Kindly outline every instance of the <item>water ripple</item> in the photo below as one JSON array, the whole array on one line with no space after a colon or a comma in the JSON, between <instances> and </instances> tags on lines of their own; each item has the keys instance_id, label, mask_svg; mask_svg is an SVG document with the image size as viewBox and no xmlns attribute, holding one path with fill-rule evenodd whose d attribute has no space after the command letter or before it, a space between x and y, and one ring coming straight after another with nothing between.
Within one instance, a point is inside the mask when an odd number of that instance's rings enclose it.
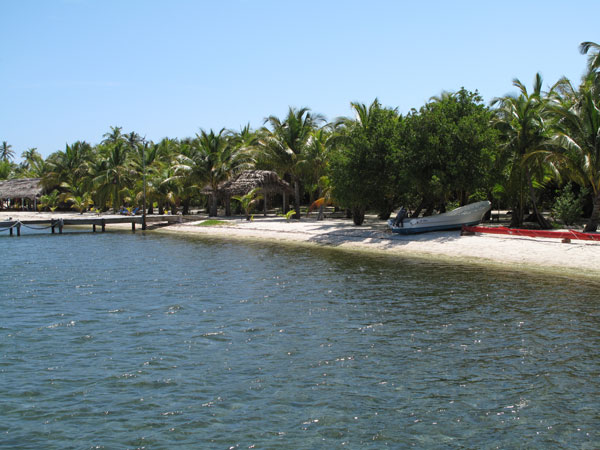
<instances>
[{"instance_id":1,"label":"water ripple","mask_svg":"<svg viewBox=\"0 0 600 450\"><path fill-rule=\"evenodd\" d=\"M59 236L32 236L6 240L2 262L11 271L0 271L0 371L0 448L73 448L75 435L78 447L99 448L429 448L599 448L600 332L599 288L595 283L577 285L564 280L416 261L360 256L321 249L298 249L146 235L69 233Z\"/></svg>"}]
</instances>

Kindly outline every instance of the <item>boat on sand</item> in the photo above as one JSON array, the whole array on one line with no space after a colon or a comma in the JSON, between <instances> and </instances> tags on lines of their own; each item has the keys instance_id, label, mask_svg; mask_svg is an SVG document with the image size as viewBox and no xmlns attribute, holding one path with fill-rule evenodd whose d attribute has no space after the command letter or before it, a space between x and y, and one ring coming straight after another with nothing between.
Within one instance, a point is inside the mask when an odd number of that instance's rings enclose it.
<instances>
[{"instance_id":1,"label":"boat on sand","mask_svg":"<svg viewBox=\"0 0 600 450\"><path fill-rule=\"evenodd\" d=\"M482 201L457 208L449 212L425 217L413 218L401 218L402 212L394 219L388 219L388 225L392 232L402 234L414 234L435 231L461 229L463 225L472 226L480 223L485 215L491 209L491 203L488 201Z\"/></svg>"}]
</instances>

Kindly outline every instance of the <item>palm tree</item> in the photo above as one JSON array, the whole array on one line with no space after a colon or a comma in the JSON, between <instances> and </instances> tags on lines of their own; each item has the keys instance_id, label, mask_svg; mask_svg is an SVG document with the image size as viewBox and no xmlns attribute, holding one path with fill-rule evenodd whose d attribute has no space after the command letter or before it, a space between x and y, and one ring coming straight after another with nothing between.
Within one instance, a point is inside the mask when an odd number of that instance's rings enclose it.
<instances>
[{"instance_id":1,"label":"palm tree","mask_svg":"<svg viewBox=\"0 0 600 450\"><path fill-rule=\"evenodd\" d=\"M44 173L42 177L42 184L48 190L58 187L64 182L71 182L74 180L81 180L89 175L93 157L92 147L84 141L78 141L70 145L65 145L65 151L58 151L50 155L47 159L44 165Z\"/></svg>"},{"instance_id":2,"label":"palm tree","mask_svg":"<svg viewBox=\"0 0 600 450\"><path fill-rule=\"evenodd\" d=\"M22 152L21 157L23 159L22 168L27 177L41 178L45 171L45 162L43 158L37 150L37 148L31 148Z\"/></svg>"},{"instance_id":3,"label":"palm tree","mask_svg":"<svg viewBox=\"0 0 600 450\"><path fill-rule=\"evenodd\" d=\"M51 192L47 194L41 196L38 208L43 209L48 209L53 212L57 207L59 200L59 193L56 189Z\"/></svg>"},{"instance_id":4,"label":"palm tree","mask_svg":"<svg viewBox=\"0 0 600 450\"><path fill-rule=\"evenodd\" d=\"M87 208L93 204L92 196L92 192L89 191L89 187L86 179L77 179L72 175L68 180L61 182L60 187L62 191L59 197L59 201L62 203L71 203L71 207L78 210L82 214Z\"/></svg>"},{"instance_id":5,"label":"palm tree","mask_svg":"<svg viewBox=\"0 0 600 450\"><path fill-rule=\"evenodd\" d=\"M290 107L287 116L284 121L274 116L270 116L263 122L269 124L270 128L263 128L263 133L258 142L259 147L270 162L281 175L289 174L294 185L294 205L295 213L294 218L300 219L300 184L302 172L302 161L306 158L306 154L312 133L324 119L321 115L312 115L307 108L297 109Z\"/></svg>"},{"instance_id":6,"label":"palm tree","mask_svg":"<svg viewBox=\"0 0 600 450\"><path fill-rule=\"evenodd\" d=\"M131 164L127 146L123 141L119 141L114 145L110 145L104 148L104 158L102 158L99 172L94 179L94 183L100 190L104 190L112 196L112 202L113 212L117 212L121 205L121 195L126 188L130 185L136 173Z\"/></svg>"},{"instance_id":7,"label":"palm tree","mask_svg":"<svg viewBox=\"0 0 600 450\"><path fill-rule=\"evenodd\" d=\"M324 179L327 175L329 164L329 156L336 143L336 138L333 134L330 125L326 125L313 131L307 143L305 158L300 162L304 180L305 180L310 194L310 203L312 204L315 199L313 194L317 193L317 198L322 197L323 186L327 183Z\"/></svg>"},{"instance_id":8,"label":"palm tree","mask_svg":"<svg viewBox=\"0 0 600 450\"><path fill-rule=\"evenodd\" d=\"M593 86L596 82L596 74L591 70L598 59L590 58L590 71L583 81L578 91L574 89L568 80L562 79L557 83L550 108L550 110L557 120L554 126L555 147L545 153L554 164L558 173L562 173L580 185L590 187L593 194L593 207L591 217L584 230L588 232L597 230L600 220L600 92Z\"/></svg>"},{"instance_id":9,"label":"palm tree","mask_svg":"<svg viewBox=\"0 0 600 450\"><path fill-rule=\"evenodd\" d=\"M63 198L65 201L71 203L71 208L77 210L81 214L86 211L89 207L93 205L93 201L90 193L87 192L82 195L84 196L70 194Z\"/></svg>"},{"instance_id":10,"label":"palm tree","mask_svg":"<svg viewBox=\"0 0 600 450\"><path fill-rule=\"evenodd\" d=\"M154 171L151 179L152 189L152 197L156 200L158 207L158 213L161 214L164 212L164 208L171 208L172 214L176 214L178 205L180 201L179 193L181 189L180 179L175 176L175 168L164 163L158 170Z\"/></svg>"},{"instance_id":11,"label":"palm tree","mask_svg":"<svg viewBox=\"0 0 600 450\"><path fill-rule=\"evenodd\" d=\"M0 160L0 180L8 179L11 175L13 171L13 165L11 162L7 161Z\"/></svg>"},{"instance_id":12,"label":"palm tree","mask_svg":"<svg viewBox=\"0 0 600 450\"><path fill-rule=\"evenodd\" d=\"M126 136L122 134L122 127L111 126L111 131L104 134L102 144L112 144L114 145L120 142L126 142Z\"/></svg>"},{"instance_id":13,"label":"palm tree","mask_svg":"<svg viewBox=\"0 0 600 450\"><path fill-rule=\"evenodd\" d=\"M7 162L13 159L14 157L14 152L12 149L12 145L10 145L5 141L3 141L1 146L0 147L0 160L3 161Z\"/></svg>"},{"instance_id":14,"label":"palm tree","mask_svg":"<svg viewBox=\"0 0 600 450\"><path fill-rule=\"evenodd\" d=\"M525 189L529 189L529 196L533 209L533 213L537 221L543 229L551 226L538 210L534 185L534 175L543 180L543 167L538 157L534 156L539 151L548 148L550 135L549 128L544 116L545 112L545 99L542 94L542 79L539 73L535 76L533 92L529 93L524 85L516 78L512 84L519 89L520 94L516 96L510 95L492 100L492 105L498 104L496 112L495 123L503 135L503 152L508 165L509 172L508 176L509 182L517 193L516 203L511 220L511 226L521 226L524 220L525 196Z\"/></svg>"},{"instance_id":15,"label":"palm tree","mask_svg":"<svg viewBox=\"0 0 600 450\"><path fill-rule=\"evenodd\" d=\"M251 214L254 208L257 204L264 196L260 193L261 188L259 187L253 189L249 192L244 195L240 196L233 196L232 199L238 201L244 211L247 221L251 220Z\"/></svg>"},{"instance_id":16,"label":"palm tree","mask_svg":"<svg viewBox=\"0 0 600 450\"><path fill-rule=\"evenodd\" d=\"M251 167L253 160L252 155L249 149L235 145L235 141L225 129L221 129L218 133L202 130L193 141L188 155L181 154L178 158L178 163L175 167L175 176L184 177L189 181L184 182L184 185L192 184L200 190L207 184L211 191L209 209L209 216L217 216L218 190L220 184L241 171Z\"/></svg>"},{"instance_id":17,"label":"palm tree","mask_svg":"<svg viewBox=\"0 0 600 450\"><path fill-rule=\"evenodd\" d=\"M588 60L588 68L590 72L598 72L600 69L600 45L596 43L587 41L589 42L584 42L580 44L580 52L583 54L587 54L591 50L595 50L590 53Z\"/></svg>"},{"instance_id":18,"label":"palm tree","mask_svg":"<svg viewBox=\"0 0 600 450\"><path fill-rule=\"evenodd\" d=\"M143 143L143 139L140 135L133 131L124 135L125 139L127 143L131 150L135 150Z\"/></svg>"}]
</instances>

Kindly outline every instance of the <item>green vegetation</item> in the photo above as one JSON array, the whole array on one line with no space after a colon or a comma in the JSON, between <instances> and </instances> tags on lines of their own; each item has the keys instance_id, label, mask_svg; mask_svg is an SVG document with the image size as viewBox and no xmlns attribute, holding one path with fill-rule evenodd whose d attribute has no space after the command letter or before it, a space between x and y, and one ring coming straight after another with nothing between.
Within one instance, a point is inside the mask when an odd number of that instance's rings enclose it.
<instances>
[{"instance_id":1,"label":"green vegetation","mask_svg":"<svg viewBox=\"0 0 600 450\"><path fill-rule=\"evenodd\" d=\"M402 116L396 108L382 105L376 98L371 104L352 103L353 115L326 123L325 118L307 108L290 108L285 117L268 116L260 130L202 130L192 138L146 141L134 132L124 133L121 127L111 127L97 146L79 140L43 159L35 147L22 152L20 164L14 162L15 150L5 140L0 147L0 179L41 177L46 193L41 202L41 208L105 211L141 207L145 173L148 214L168 210L188 214L191 206L204 207L215 218L221 206L230 215L230 198L218 192L220 185L246 169L273 170L292 186L293 210L288 209L288 193L271 200L283 203L282 216L300 219L302 206L318 207L321 218L325 203L349 212L357 225L362 224L367 211L377 213L380 219L387 219L395 208L406 206L412 216L427 215L478 200L490 199L496 207L512 210L512 226L521 226L527 221L534 221L543 229L551 226L542 212L552 211L555 218L570 224L584 212L589 218L585 231L595 231L600 221L600 45L586 41L580 45L581 54L588 54L587 71L578 86L563 78L544 92L542 78L538 73L530 90L520 80L513 80L518 93L494 99L488 107L477 92L463 88L433 97L424 105ZM268 200L257 190L235 198L247 219L259 202Z\"/></svg>"},{"instance_id":2,"label":"green vegetation","mask_svg":"<svg viewBox=\"0 0 600 450\"><path fill-rule=\"evenodd\" d=\"M232 225L229 222L215 219L207 219L195 225L198 226L228 226Z\"/></svg>"},{"instance_id":3,"label":"green vegetation","mask_svg":"<svg viewBox=\"0 0 600 450\"><path fill-rule=\"evenodd\" d=\"M247 221L251 220L251 215L253 210L257 204L263 197L260 193L260 188L255 188L246 194L241 196L233 196L232 199L238 201L241 207L245 214Z\"/></svg>"},{"instance_id":4,"label":"green vegetation","mask_svg":"<svg viewBox=\"0 0 600 450\"><path fill-rule=\"evenodd\" d=\"M587 190L582 190L577 197L573 191L572 183L568 183L563 189L560 194L555 200L552 210L552 215L558 219L566 225L573 225L582 215L584 203L584 197L587 193Z\"/></svg>"}]
</instances>

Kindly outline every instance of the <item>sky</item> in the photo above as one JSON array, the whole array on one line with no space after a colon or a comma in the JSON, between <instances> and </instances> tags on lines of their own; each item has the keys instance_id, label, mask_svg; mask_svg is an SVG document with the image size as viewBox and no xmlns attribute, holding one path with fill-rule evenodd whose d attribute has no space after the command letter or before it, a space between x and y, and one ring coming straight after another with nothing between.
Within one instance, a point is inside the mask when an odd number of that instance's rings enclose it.
<instances>
[{"instance_id":1,"label":"sky","mask_svg":"<svg viewBox=\"0 0 600 450\"><path fill-rule=\"evenodd\" d=\"M371 103L374 99L405 114L444 91L477 90L486 101L515 92L512 82L516 77L530 87L537 72L542 74L546 89L564 75L577 84L585 70L586 57L577 50L582 41L600 42L600 0L479 0L475 1L421 0L303 0L0 0L0 140L11 144L18 163L22 152L35 147L44 157L80 139L96 145L113 125L153 140L192 137L201 130L239 129L247 124L257 130L268 116L285 117L289 107L306 107L330 120L352 114L350 102Z\"/></svg>"}]
</instances>

